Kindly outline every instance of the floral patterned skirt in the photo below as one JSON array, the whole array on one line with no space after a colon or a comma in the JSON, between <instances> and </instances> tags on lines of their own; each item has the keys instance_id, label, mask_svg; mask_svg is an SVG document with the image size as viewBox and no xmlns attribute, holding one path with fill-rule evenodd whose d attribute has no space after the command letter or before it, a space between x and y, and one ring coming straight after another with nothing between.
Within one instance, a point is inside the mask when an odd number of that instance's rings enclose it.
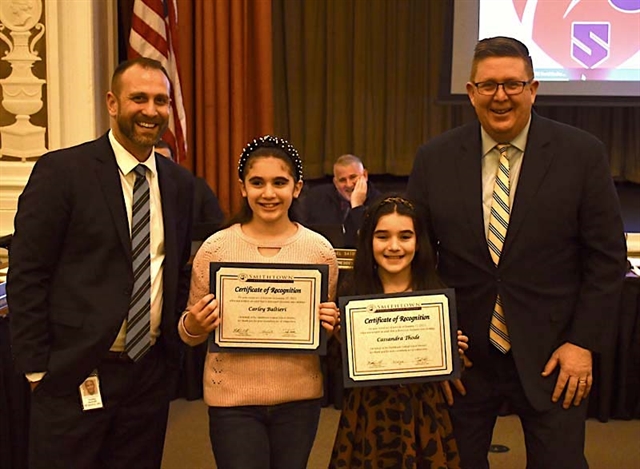
<instances>
[{"instance_id":1,"label":"floral patterned skirt","mask_svg":"<svg viewBox=\"0 0 640 469\"><path fill-rule=\"evenodd\" d=\"M458 452L447 407L439 385L435 383L352 388L345 391L343 408L329 468L343 468L347 469L362 468L415 469L459 469L460 465Z\"/></svg>"}]
</instances>

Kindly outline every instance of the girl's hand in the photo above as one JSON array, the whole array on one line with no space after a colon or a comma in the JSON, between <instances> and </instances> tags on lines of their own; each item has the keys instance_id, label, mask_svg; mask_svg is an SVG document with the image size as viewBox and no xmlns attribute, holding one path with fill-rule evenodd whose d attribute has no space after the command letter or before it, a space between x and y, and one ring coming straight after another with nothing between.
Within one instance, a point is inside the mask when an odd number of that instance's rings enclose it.
<instances>
[{"instance_id":1,"label":"girl's hand","mask_svg":"<svg viewBox=\"0 0 640 469\"><path fill-rule=\"evenodd\" d=\"M466 389L461 379L454 379L456 380L444 381L440 383L446 402L451 406L454 402L454 397L451 385L462 395L466 395ZM468 341L469 341L468 336L464 335L462 331L458 329L457 334L457 342L459 354L462 362L462 368L464 369L472 365L471 361L466 357L465 352L469 348Z\"/></svg>"},{"instance_id":2,"label":"girl's hand","mask_svg":"<svg viewBox=\"0 0 640 469\"><path fill-rule=\"evenodd\" d=\"M458 350L461 357L464 356L464 352L469 348L468 342L469 340L468 336L464 335L462 331L458 329L457 334L457 338Z\"/></svg>"},{"instance_id":3,"label":"girl's hand","mask_svg":"<svg viewBox=\"0 0 640 469\"><path fill-rule=\"evenodd\" d=\"M340 318L340 314L338 308L334 302L326 302L319 305L319 317L322 325L328 332L333 332L336 327L339 327Z\"/></svg>"},{"instance_id":4,"label":"girl's hand","mask_svg":"<svg viewBox=\"0 0 640 469\"><path fill-rule=\"evenodd\" d=\"M218 307L218 301L212 293L206 295L196 303L188 308L186 316L183 324L188 334L195 336L208 334L218 327L220 321Z\"/></svg>"},{"instance_id":5,"label":"girl's hand","mask_svg":"<svg viewBox=\"0 0 640 469\"><path fill-rule=\"evenodd\" d=\"M458 329L457 334L457 341L459 354L463 365L463 369L469 368L473 365L469 358L466 356L465 352L469 347L468 343L469 339L468 336L464 335L462 331Z\"/></svg>"},{"instance_id":6,"label":"girl's hand","mask_svg":"<svg viewBox=\"0 0 640 469\"><path fill-rule=\"evenodd\" d=\"M466 390L463 383L461 379L457 379L453 380L440 382L441 388L443 392L444 397L448 405L451 406L454 404L454 397L451 385L452 383L455 388L462 396L466 396Z\"/></svg>"}]
</instances>

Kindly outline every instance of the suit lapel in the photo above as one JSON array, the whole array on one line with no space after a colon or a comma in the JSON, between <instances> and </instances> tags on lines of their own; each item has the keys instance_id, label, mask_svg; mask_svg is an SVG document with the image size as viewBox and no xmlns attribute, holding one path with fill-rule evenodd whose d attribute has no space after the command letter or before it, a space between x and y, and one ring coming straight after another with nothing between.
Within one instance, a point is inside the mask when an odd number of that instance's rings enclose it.
<instances>
[{"instance_id":1,"label":"suit lapel","mask_svg":"<svg viewBox=\"0 0 640 469\"><path fill-rule=\"evenodd\" d=\"M459 183L460 192L459 196L462 200L469 226L470 231L474 240L479 243L481 247L486 253L487 260L491 261L487 245L484 227L482 200L482 180L481 176L482 172L481 164L482 156L482 149L479 124L477 122L469 126L469 132L467 137L462 139L460 153L460 157L456 159L456 170Z\"/></svg>"},{"instance_id":2,"label":"suit lapel","mask_svg":"<svg viewBox=\"0 0 640 469\"><path fill-rule=\"evenodd\" d=\"M519 178L509 224L508 232L502 253L502 257L507 257L510 246L515 242L519 230L527 214L534 206L534 198L548 170L553 159L553 147L551 143L550 130L543 119L533 114L525 151L522 167Z\"/></svg>"},{"instance_id":3,"label":"suit lapel","mask_svg":"<svg viewBox=\"0 0 640 469\"><path fill-rule=\"evenodd\" d=\"M162 211L164 231L164 243L165 253L163 273L164 280L162 326L163 331L175 330L174 315L174 310L177 294L177 280L180 270L178 263L179 257L177 235L178 205L177 206L178 190L176 183L173 179L170 165L175 164L163 156L155 153L156 165L158 172L158 180L161 196Z\"/></svg>"},{"instance_id":4,"label":"suit lapel","mask_svg":"<svg viewBox=\"0 0 640 469\"><path fill-rule=\"evenodd\" d=\"M155 155L156 161L156 166L158 170L159 185L161 196L164 229L165 261L171 264L174 260L172 256L177 254L173 248L177 245L175 226L175 222L177 219L177 213L178 207L176 206L177 194L177 187L175 181L170 177L170 173L168 165L173 164L171 161L165 159L165 157L156 153Z\"/></svg>"},{"instance_id":5,"label":"suit lapel","mask_svg":"<svg viewBox=\"0 0 640 469\"><path fill-rule=\"evenodd\" d=\"M108 139L108 134L104 134L101 138L97 140L98 150L95 156L95 173L104 195L106 204L109 208L115 226L126 256L129 261L131 261L131 244L128 220L123 195L119 172L113 151Z\"/></svg>"}]
</instances>

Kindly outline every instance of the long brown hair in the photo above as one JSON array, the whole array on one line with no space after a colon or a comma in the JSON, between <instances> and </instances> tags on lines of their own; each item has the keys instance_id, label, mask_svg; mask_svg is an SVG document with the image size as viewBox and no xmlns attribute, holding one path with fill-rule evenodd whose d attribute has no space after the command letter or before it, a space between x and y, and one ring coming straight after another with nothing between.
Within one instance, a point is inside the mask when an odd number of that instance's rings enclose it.
<instances>
[{"instance_id":1,"label":"long brown hair","mask_svg":"<svg viewBox=\"0 0 640 469\"><path fill-rule=\"evenodd\" d=\"M436 271L435 258L428 234L421 220L417 215L413 203L403 197L396 195L381 198L367 208L359 235L352 277L349 286L352 294L356 295L382 293L383 287L377 272L378 267L373 252L373 236L379 220L383 216L393 213L410 217L413 222L416 235L416 252L411 264L412 290L421 290L443 288L444 284L440 279Z\"/></svg>"}]
</instances>

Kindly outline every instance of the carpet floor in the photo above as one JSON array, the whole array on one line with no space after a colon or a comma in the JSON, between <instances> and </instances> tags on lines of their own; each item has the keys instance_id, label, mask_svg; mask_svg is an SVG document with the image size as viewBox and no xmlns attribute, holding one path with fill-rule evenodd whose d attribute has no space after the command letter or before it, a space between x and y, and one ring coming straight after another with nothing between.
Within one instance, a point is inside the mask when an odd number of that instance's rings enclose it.
<instances>
[{"instance_id":1,"label":"carpet floor","mask_svg":"<svg viewBox=\"0 0 640 469\"><path fill-rule=\"evenodd\" d=\"M171 408L162 469L216 469L211 451L208 436L208 419L206 406L201 400L191 401L180 399L172 403ZM586 434L586 453L591 469L640 469L640 420L623 421L619 420L610 420L606 424L590 418L587 423ZM491 469L524 469L526 465L524 443L519 419L513 415L499 418L494 435L494 444L504 445L510 449L506 452L490 454ZM326 469L330 455L340 412L330 407L322 410L319 428L307 469Z\"/></svg>"}]
</instances>

